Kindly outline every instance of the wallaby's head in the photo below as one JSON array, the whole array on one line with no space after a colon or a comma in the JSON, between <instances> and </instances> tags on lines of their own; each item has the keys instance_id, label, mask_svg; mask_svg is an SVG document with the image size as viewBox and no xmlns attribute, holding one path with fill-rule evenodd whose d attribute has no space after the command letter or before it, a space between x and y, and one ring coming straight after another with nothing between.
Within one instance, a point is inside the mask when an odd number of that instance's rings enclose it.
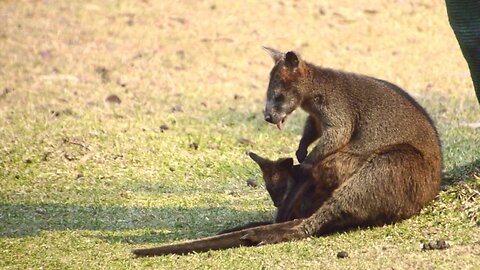
<instances>
[{"instance_id":1,"label":"wallaby's head","mask_svg":"<svg viewBox=\"0 0 480 270\"><path fill-rule=\"evenodd\" d=\"M277 208L277 213L275 218L275 222L278 223L301 218L307 218L312 214L318 209L318 205L316 196L315 191L315 186L314 182L309 179L296 179L296 180L290 189L286 194L281 206Z\"/></svg>"},{"instance_id":2,"label":"wallaby's head","mask_svg":"<svg viewBox=\"0 0 480 270\"><path fill-rule=\"evenodd\" d=\"M271 48L264 47L273 59L275 64L270 73L270 78L267 93L267 98L264 116L266 121L276 125L280 130L286 117L300 105L302 101L302 85L305 81L306 75L308 70L306 64L297 53L290 51L286 53L283 53Z\"/></svg>"},{"instance_id":3,"label":"wallaby's head","mask_svg":"<svg viewBox=\"0 0 480 270\"><path fill-rule=\"evenodd\" d=\"M275 222L282 222L300 218L304 218L308 217L318 209L323 199L315 194L315 183L309 176L304 174L300 169L300 165L293 165L293 159L289 158L281 158L276 161L272 161L259 156L254 153L250 152L249 155L260 167L262 171L267 190L277 210Z\"/></svg>"},{"instance_id":4,"label":"wallaby's head","mask_svg":"<svg viewBox=\"0 0 480 270\"><path fill-rule=\"evenodd\" d=\"M280 207L282 204L289 191L293 185L295 180L293 178L290 172L293 167L293 158L281 158L276 161L272 161L259 156L251 151L249 155L259 166L261 169L267 190L275 206L276 207Z\"/></svg>"}]
</instances>

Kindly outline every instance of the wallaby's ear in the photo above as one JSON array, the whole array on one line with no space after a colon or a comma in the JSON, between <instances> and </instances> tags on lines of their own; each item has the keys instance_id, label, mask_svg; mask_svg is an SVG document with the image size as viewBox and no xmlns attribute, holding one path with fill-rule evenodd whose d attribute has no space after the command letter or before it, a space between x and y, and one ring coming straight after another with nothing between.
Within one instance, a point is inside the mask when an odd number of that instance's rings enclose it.
<instances>
[{"instance_id":1,"label":"wallaby's ear","mask_svg":"<svg viewBox=\"0 0 480 270\"><path fill-rule=\"evenodd\" d=\"M284 58L285 54L277 50L267 47L264 46L263 48L266 50L273 59L275 63L276 63Z\"/></svg>"},{"instance_id":2,"label":"wallaby's ear","mask_svg":"<svg viewBox=\"0 0 480 270\"><path fill-rule=\"evenodd\" d=\"M249 152L248 154L252 160L253 159L262 169L267 165L270 164L270 161L262 157L261 157L256 154L252 152Z\"/></svg>"},{"instance_id":3,"label":"wallaby's ear","mask_svg":"<svg viewBox=\"0 0 480 270\"><path fill-rule=\"evenodd\" d=\"M294 52L292 51L290 51L286 53L285 58L285 65L290 68L296 68L299 66L300 60L299 56Z\"/></svg>"},{"instance_id":4,"label":"wallaby's ear","mask_svg":"<svg viewBox=\"0 0 480 270\"><path fill-rule=\"evenodd\" d=\"M280 165L282 168L291 169L293 166L293 158L286 158L280 161Z\"/></svg>"}]
</instances>

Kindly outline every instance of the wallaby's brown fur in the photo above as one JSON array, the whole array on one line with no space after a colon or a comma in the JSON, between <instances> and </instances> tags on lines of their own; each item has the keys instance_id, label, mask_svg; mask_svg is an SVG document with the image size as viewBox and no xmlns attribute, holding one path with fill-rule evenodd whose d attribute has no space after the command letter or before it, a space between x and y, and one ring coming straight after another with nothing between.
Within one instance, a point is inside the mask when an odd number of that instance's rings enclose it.
<instances>
[{"instance_id":1,"label":"wallaby's brown fur","mask_svg":"<svg viewBox=\"0 0 480 270\"><path fill-rule=\"evenodd\" d=\"M320 189L331 189L331 196L311 217L304 219L298 226L288 222L254 229L245 236L253 242L271 243L302 238L312 235L324 233L330 229L363 225L376 225L390 223L410 217L418 212L438 194L441 179L442 161L441 147L437 132L431 119L422 107L400 88L388 82L361 75L319 67L304 61L294 52L282 53L272 49L266 48L276 62L270 74L265 113L265 119L281 128L286 116L299 107L310 113L296 154L304 168L312 167L311 171L314 179L322 179ZM318 138L318 141L312 152L305 157L307 147Z\"/></svg>"},{"instance_id":2,"label":"wallaby's brown fur","mask_svg":"<svg viewBox=\"0 0 480 270\"><path fill-rule=\"evenodd\" d=\"M299 165L293 165L293 159L289 158L281 158L276 161L272 161L259 156L254 153L249 153L249 155L261 168L266 187L277 209L277 214L275 220L276 223L307 217L314 213L320 206L326 198L325 192L321 189L317 189L316 186L321 184L315 179L311 178L312 173L306 174L301 169Z\"/></svg>"},{"instance_id":3,"label":"wallaby's brown fur","mask_svg":"<svg viewBox=\"0 0 480 270\"><path fill-rule=\"evenodd\" d=\"M442 166L442 156L439 138L433 123L425 110L400 88L388 82L361 75L320 67L304 61L294 52L283 53L267 48L275 63L270 75L265 112L265 120L282 128L285 118L299 106L309 114L297 153L303 171L316 181L314 189L326 192L327 198L316 212L307 218L251 228L225 235L225 239L235 239L230 247L238 246L238 244L251 245L275 243L305 238L310 236L323 234L331 230L354 226L387 224L413 216L424 206L435 198L439 190ZM318 140L312 151L307 156L307 146ZM240 239L234 238L241 235Z\"/></svg>"}]
</instances>

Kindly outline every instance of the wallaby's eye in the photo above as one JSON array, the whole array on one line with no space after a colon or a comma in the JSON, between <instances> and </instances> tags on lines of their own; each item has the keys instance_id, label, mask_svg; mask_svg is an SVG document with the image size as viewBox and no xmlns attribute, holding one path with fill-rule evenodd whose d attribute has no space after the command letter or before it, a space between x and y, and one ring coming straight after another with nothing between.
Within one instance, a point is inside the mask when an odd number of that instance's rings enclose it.
<instances>
[{"instance_id":1,"label":"wallaby's eye","mask_svg":"<svg viewBox=\"0 0 480 270\"><path fill-rule=\"evenodd\" d=\"M279 95L275 95L274 98L274 102L283 102L285 98L283 94L277 94Z\"/></svg>"}]
</instances>

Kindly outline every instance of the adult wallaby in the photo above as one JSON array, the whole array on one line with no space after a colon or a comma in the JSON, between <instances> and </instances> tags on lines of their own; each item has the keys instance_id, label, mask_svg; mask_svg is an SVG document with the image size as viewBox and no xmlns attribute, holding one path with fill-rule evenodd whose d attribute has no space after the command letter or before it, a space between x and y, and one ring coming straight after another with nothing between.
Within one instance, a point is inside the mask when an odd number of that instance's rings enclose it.
<instances>
[{"instance_id":1,"label":"adult wallaby","mask_svg":"<svg viewBox=\"0 0 480 270\"><path fill-rule=\"evenodd\" d=\"M291 222L256 228L244 236L253 242L272 243L302 238L323 233L332 229L363 225L377 225L389 223L408 218L419 212L423 206L433 200L439 191L442 167L442 154L438 134L431 119L422 107L404 91L394 84L367 76L320 67L304 61L294 52L283 53L270 48L265 48L274 60L275 64L270 74L265 112L265 120L275 124L281 129L286 117L299 106L309 114L297 152L297 157L304 168L313 167L310 171L315 179L321 179L325 186L332 188L331 197L310 217L300 221ZM317 144L307 157L307 147L318 138Z\"/></svg>"},{"instance_id":2,"label":"adult wallaby","mask_svg":"<svg viewBox=\"0 0 480 270\"><path fill-rule=\"evenodd\" d=\"M309 114L297 153L303 171L314 179L321 179L322 186L315 188L326 188L331 193L318 210L308 218L251 228L219 236L212 240L224 248L246 245L265 244L300 239L348 227L386 224L408 218L419 212L421 208L434 199L438 193L441 179L442 156L439 138L432 121L423 108L419 105L404 91L391 83L366 76L320 67L304 61L294 52L283 53L266 47L275 62L270 75L265 112L265 120L282 128L285 118L299 106ZM307 157L307 147L317 139L317 144Z\"/></svg>"}]
</instances>

